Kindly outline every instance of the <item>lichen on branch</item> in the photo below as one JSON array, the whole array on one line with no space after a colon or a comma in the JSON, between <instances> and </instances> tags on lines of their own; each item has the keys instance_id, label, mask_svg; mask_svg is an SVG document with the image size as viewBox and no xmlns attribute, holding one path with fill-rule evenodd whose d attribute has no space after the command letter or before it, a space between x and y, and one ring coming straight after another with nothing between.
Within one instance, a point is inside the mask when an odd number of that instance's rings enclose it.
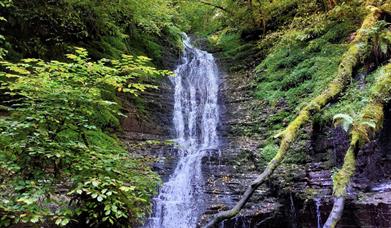
<instances>
[{"instance_id":1,"label":"lichen on branch","mask_svg":"<svg viewBox=\"0 0 391 228\"><path fill-rule=\"evenodd\" d=\"M376 81L371 90L369 102L360 113L359 118L353 122L352 131L351 129L350 136L351 140L350 145L345 155L344 162L342 167L333 178L333 182L334 206L323 228L335 227L342 216L347 189L356 169L356 155L361 146L368 142L372 136L380 130L382 126L384 115L384 106L391 98L391 63L390 63L381 68L381 76Z\"/></svg>"},{"instance_id":2,"label":"lichen on branch","mask_svg":"<svg viewBox=\"0 0 391 228\"><path fill-rule=\"evenodd\" d=\"M233 217L237 215L255 191L274 171L282 162L291 145L296 140L300 128L309 121L313 115L319 111L338 96L352 80L352 75L354 70L367 56L370 51L370 36L367 32L375 25L382 13L382 12L379 8L372 6L368 6L369 12L363 22L361 27L357 32L347 51L343 56L337 72L333 80L328 85L324 91L305 106L301 110L295 119L291 122L289 124L284 131L279 134L281 141L278 151L274 158L270 161L264 171L251 184L247 189L238 203L230 210L218 213L205 227L216 227L219 222Z\"/></svg>"}]
</instances>

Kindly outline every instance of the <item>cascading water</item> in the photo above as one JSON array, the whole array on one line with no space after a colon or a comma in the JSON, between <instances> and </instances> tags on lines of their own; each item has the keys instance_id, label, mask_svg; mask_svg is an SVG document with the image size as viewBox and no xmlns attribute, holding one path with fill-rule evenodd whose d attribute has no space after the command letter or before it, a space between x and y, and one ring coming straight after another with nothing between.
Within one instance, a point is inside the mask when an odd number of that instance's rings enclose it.
<instances>
[{"instance_id":1,"label":"cascading water","mask_svg":"<svg viewBox=\"0 0 391 228\"><path fill-rule=\"evenodd\" d=\"M316 198L314 199L316 208L317 222L317 228L321 228L322 227L321 216L320 205L321 207L321 198Z\"/></svg>"},{"instance_id":2,"label":"cascading water","mask_svg":"<svg viewBox=\"0 0 391 228\"><path fill-rule=\"evenodd\" d=\"M186 35L184 43L185 48L182 63L175 71L176 76L171 80L175 86L174 125L176 132L179 160L174 172L167 182L162 187L159 194L155 199L155 203L154 212L146 227L157 228L182 228L195 227L203 204L201 190L203 183L201 168L201 162L203 157L210 151L218 151L219 141L217 131L219 119L218 94L218 69L215 60L211 54L193 47L190 43L190 39Z\"/></svg>"}]
</instances>

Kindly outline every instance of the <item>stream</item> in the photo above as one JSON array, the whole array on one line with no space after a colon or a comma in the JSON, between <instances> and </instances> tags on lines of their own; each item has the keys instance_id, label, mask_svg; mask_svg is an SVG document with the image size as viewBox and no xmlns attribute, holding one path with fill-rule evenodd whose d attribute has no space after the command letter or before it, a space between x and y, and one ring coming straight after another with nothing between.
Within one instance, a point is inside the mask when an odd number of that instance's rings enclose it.
<instances>
[{"instance_id":1,"label":"stream","mask_svg":"<svg viewBox=\"0 0 391 228\"><path fill-rule=\"evenodd\" d=\"M167 182L163 184L158 195L154 200L154 211L146 227L155 228L182 228L195 227L204 205L202 192L203 180L201 169L202 158L208 155L210 151L218 151L219 143L217 128L219 121L219 109L218 102L219 82L217 65L214 58L211 54L196 48L191 45L191 39L185 35L184 44L184 51L181 63L175 71L176 76L172 78L172 82L175 86L173 119L173 123L176 134L176 144L178 151L178 162L174 171Z\"/></svg>"}]
</instances>

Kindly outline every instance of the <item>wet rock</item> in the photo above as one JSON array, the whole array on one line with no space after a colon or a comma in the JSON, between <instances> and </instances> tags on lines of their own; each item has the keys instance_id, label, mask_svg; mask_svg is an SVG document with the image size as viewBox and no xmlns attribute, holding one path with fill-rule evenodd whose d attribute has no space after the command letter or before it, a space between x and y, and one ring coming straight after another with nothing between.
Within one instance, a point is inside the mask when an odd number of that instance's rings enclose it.
<instances>
[{"instance_id":1,"label":"wet rock","mask_svg":"<svg viewBox=\"0 0 391 228\"><path fill-rule=\"evenodd\" d=\"M284 163L277 169L268 182L257 190L240 214L234 218L224 222L220 227L317 227L319 217L321 226L325 221L333 205L332 188L332 167L341 167L346 149L349 145L348 136L342 129L308 124L304 128L296 142L292 147ZM220 157L213 157L206 161L203 169L204 175L208 181L204 188L210 205L199 221L200 225L205 223L215 213L232 208L241 197L246 188L264 168L260 166L259 151L265 143L265 121L269 115L285 108L283 101L270 110L264 103L252 97L252 83L251 72L244 75L234 73L225 76L225 83L222 93L225 104L222 121L222 135L224 139ZM391 147L391 133L382 132L379 139L366 145L364 149L359 152L358 170L350 189L345 212L338 227L391 227L389 219L390 215L390 197L389 192L373 192L370 184L379 180L383 182L391 178L391 157L388 152ZM386 120L385 129L391 127Z\"/></svg>"},{"instance_id":2,"label":"wet rock","mask_svg":"<svg viewBox=\"0 0 391 228\"><path fill-rule=\"evenodd\" d=\"M150 158L151 162L151 166L153 170L160 174L163 180L167 180L172 171L175 167L177 160L176 158L177 152L171 140L175 137L172 128L172 112L174 103L173 98L173 87L168 77L163 80L160 80L159 90L146 91L143 95L143 100L139 101L132 97L122 95L121 100L125 109L126 117L122 119L121 124L123 131L119 137L127 147L129 152L136 156L140 156Z\"/></svg>"},{"instance_id":3,"label":"wet rock","mask_svg":"<svg viewBox=\"0 0 391 228\"><path fill-rule=\"evenodd\" d=\"M271 179L257 190L238 216L224 222L221 227L317 227L317 207L315 198L319 200L319 213L321 224L325 221L332 207L332 167L338 168L342 165L344 154L349 144L348 135L341 129L336 129L329 126L321 126L316 123L306 125L281 166L276 170ZM220 97L221 103L221 146L220 151L212 151L204 158L202 171L205 184L201 187L207 203L204 214L200 217L198 225L205 224L211 216L219 212L233 207L249 185L263 169L259 152L266 142L268 123L266 121L269 116L287 108L286 103L282 100L272 108L253 96L254 76L253 72L237 72L222 75L223 81ZM338 227L390 227L391 197L389 190L379 191L376 187L391 180L391 148L390 115L388 111L383 130L378 139L368 144L359 152L357 173L352 182L343 217ZM131 109L127 110L132 114L124 122L124 139L131 152L135 151L141 156L149 156L154 158L153 167L166 180L176 165L176 149L164 142L172 138L171 123L172 97L170 85L167 81L161 91L149 94L146 109L151 114L146 121ZM145 143L152 140L156 143Z\"/></svg>"}]
</instances>

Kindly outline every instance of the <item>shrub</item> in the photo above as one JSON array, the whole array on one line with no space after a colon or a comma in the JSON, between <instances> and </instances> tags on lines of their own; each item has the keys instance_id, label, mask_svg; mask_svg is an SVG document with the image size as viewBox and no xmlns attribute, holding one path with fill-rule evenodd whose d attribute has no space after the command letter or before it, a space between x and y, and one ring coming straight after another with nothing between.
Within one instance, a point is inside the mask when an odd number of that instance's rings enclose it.
<instances>
[{"instance_id":1,"label":"shrub","mask_svg":"<svg viewBox=\"0 0 391 228\"><path fill-rule=\"evenodd\" d=\"M85 50L78 47L75 53L66 55L70 62L51 61L47 62L37 59L25 59L20 63L0 62L6 71L0 73L1 88L9 98L5 103L11 115L0 117L0 226L6 226L17 223L44 223L62 226L78 221L90 226L107 226L117 223L127 227L140 221L150 209L149 198L154 194L158 180L157 175L150 170L143 159L135 157L127 152L116 137L110 134L110 129L118 127L118 118L122 115L119 111L120 106L114 98L116 92L125 92L137 96L146 89L157 87L143 82L144 78L161 76L170 73L150 67L149 58L124 55L120 60L111 60L103 59L96 62L90 61Z\"/></svg>"}]
</instances>

